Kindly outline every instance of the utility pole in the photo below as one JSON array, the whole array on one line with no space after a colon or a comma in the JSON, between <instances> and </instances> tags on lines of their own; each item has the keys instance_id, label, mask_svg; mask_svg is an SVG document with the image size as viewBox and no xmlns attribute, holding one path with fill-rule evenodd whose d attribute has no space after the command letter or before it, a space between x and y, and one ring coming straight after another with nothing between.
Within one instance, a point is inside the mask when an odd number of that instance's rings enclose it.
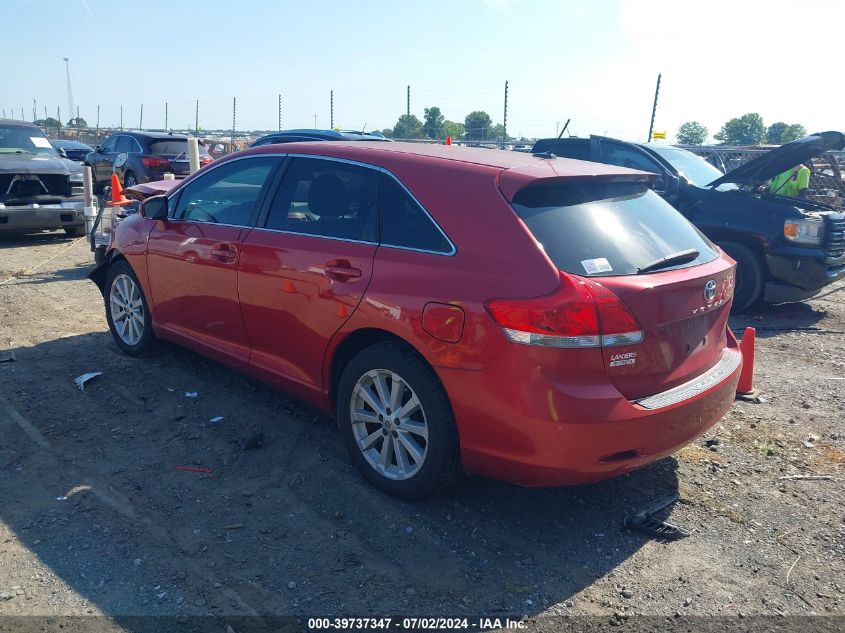
<instances>
[{"instance_id":1,"label":"utility pole","mask_svg":"<svg viewBox=\"0 0 845 633\"><path fill-rule=\"evenodd\" d=\"M505 81L504 100L503 127L503 135L501 143L501 147L504 148L505 141L507 137L507 120L508 98L508 80Z\"/></svg>"},{"instance_id":2,"label":"utility pole","mask_svg":"<svg viewBox=\"0 0 845 633\"><path fill-rule=\"evenodd\" d=\"M232 134L231 136L232 146L233 151L235 147L234 141L235 139L236 121L236 97L233 97L233 113Z\"/></svg>"},{"instance_id":3,"label":"utility pole","mask_svg":"<svg viewBox=\"0 0 845 633\"><path fill-rule=\"evenodd\" d=\"M333 117L334 107L333 94L333 90L331 90L330 93L330 129L334 129L334 121Z\"/></svg>"},{"instance_id":4,"label":"utility pole","mask_svg":"<svg viewBox=\"0 0 845 633\"><path fill-rule=\"evenodd\" d=\"M318 128L317 127L317 115L315 112L314 117L314 129Z\"/></svg>"},{"instance_id":5,"label":"utility pole","mask_svg":"<svg viewBox=\"0 0 845 633\"><path fill-rule=\"evenodd\" d=\"M61 107L57 106L57 114L58 128L57 128L60 132L61 128L61 117L60 108Z\"/></svg>"},{"instance_id":6,"label":"utility pole","mask_svg":"<svg viewBox=\"0 0 845 633\"><path fill-rule=\"evenodd\" d=\"M79 125L80 111L78 104L76 107L76 126L78 130L80 126L81 125Z\"/></svg>"},{"instance_id":7,"label":"utility pole","mask_svg":"<svg viewBox=\"0 0 845 633\"><path fill-rule=\"evenodd\" d=\"M74 109L69 68L69 58L65 57L63 59L65 63L66 67L67 88L68 108L68 116L71 117L73 116Z\"/></svg>"},{"instance_id":8,"label":"utility pole","mask_svg":"<svg viewBox=\"0 0 845 633\"><path fill-rule=\"evenodd\" d=\"M407 86L406 107L406 115L410 117L410 101L411 97L410 95L411 89L410 85Z\"/></svg>"},{"instance_id":9,"label":"utility pole","mask_svg":"<svg viewBox=\"0 0 845 633\"><path fill-rule=\"evenodd\" d=\"M21 111L21 119L22 121L25 120L24 108L22 106Z\"/></svg>"},{"instance_id":10,"label":"utility pole","mask_svg":"<svg viewBox=\"0 0 845 633\"><path fill-rule=\"evenodd\" d=\"M169 130L168 126L169 112L169 107L168 102L165 102L165 131Z\"/></svg>"},{"instance_id":11,"label":"utility pole","mask_svg":"<svg viewBox=\"0 0 845 633\"><path fill-rule=\"evenodd\" d=\"M37 104L36 99L33 99L33 121L34 123L37 119Z\"/></svg>"},{"instance_id":12,"label":"utility pole","mask_svg":"<svg viewBox=\"0 0 845 633\"><path fill-rule=\"evenodd\" d=\"M280 93L278 96L278 130L281 131L282 123L282 97Z\"/></svg>"},{"instance_id":13,"label":"utility pole","mask_svg":"<svg viewBox=\"0 0 845 633\"><path fill-rule=\"evenodd\" d=\"M45 124L46 122L47 117L48 119L48 114L47 107L45 104L44 109L45 117ZM4 117L5 119L5 114Z\"/></svg>"},{"instance_id":14,"label":"utility pole","mask_svg":"<svg viewBox=\"0 0 845 633\"><path fill-rule=\"evenodd\" d=\"M123 107L121 104L120 109L120 130L123 131Z\"/></svg>"},{"instance_id":15,"label":"utility pole","mask_svg":"<svg viewBox=\"0 0 845 633\"><path fill-rule=\"evenodd\" d=\"M143 111L144 107L142 103L140 106L139 131L143 131Z\"/></svg>"},{"instance_id":16,"label":"utility pole","mask_svg":"<svg viewBox=\"0 0 845 633\"><path fill-rule=\"evenodd\" d=\"M659 73L658 75L655 92L650 124L647 142L648 144L652 140L652 136L656 111L661 80L661 74Z\"/></svg>"},{"instance_id":17,"label":"utility pole","mask_svg":"<svg viewBox=\"0 0 845 633\"><path fill-rule=\"evenodd\" d=\"M198 134L198 124L199 106L199 102L200 101L196 100L195 113L195 134Z\"/></svg>"},{"instance_id":18,"label":"utility pole","mask_svg":"<svg viewBox=\"0 0 845 633\"><path fill-rule=\"evenodd\" d=\"M100 105L98 105L97 108L96 128L96 132L98 136L98 134L100 122Z\"/></svg>"}]
</instances>

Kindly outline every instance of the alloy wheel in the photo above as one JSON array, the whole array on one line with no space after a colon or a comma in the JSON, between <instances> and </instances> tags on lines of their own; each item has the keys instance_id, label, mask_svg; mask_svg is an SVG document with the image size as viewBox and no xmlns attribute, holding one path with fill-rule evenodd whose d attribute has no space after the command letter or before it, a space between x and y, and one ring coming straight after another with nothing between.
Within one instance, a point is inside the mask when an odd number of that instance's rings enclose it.
<instances>
[{"instance_id":1,"label":"alloy wheel","mask_svg":"<svg viewBox=\"0 0 845 633\"><path fill-rule=\"evenodd\" d=\"M350 417L355 440L367 463L382 476L392 480L404 480L414 476L422 467L427 454L429 431L425 413L421 403L415 392L401 376L389 370L376 369L367 372L359 378L353 390L350 406Z\"/></svg>"},{"instance_id":2,"label":"alloy wheel","mask_svg":"<svg viewBox=\"0 0 845 633\"><path fill-rule=\"evenodd\" d=\"M125 344L132 346L139 344L144 332L144 308L140 290L134 280L126 274L120 274L115 277L111 286L109 301L112 320L116 333Z\"/></svg>"}]
</instances>

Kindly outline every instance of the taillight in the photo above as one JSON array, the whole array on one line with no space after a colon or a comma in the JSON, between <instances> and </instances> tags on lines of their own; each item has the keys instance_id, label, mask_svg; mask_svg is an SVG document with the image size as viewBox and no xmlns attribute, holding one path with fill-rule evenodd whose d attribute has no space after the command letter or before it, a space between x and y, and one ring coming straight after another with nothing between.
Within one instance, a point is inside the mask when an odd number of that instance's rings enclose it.
<instances>
[{"instance_id":1,"label":"taillight","mask_svg":"<svg viewBox=\"0 0 845 633\"><path fill-rule=\"evenodd\" d=\"M144 166L149 168L158 169L165 168L170 166L170 162L168 159L157 156L142 156L141 160Z\"/></svg>"},{"instance_id":2,"label":"taillight","mask_svg":"<svg viewBox=\"0 0 845 633\"><path fill-rule=\"evenodd\" d=\"M204 156L200 158L199 162L201 166L209 165L212 161L213 163L213 158L209 156Z\"/></svg>"},{"instance_id":3,"label":"taillight","mask_svg":"<svg viewBox=\"0 0 845 633\"><path fill-rule=\"evenodd\" d=\"M574 348L628 345L642 342L643 333L637 321L617 296L599 284L560 272L560 286L553 294L541 297L524 299L497 299L488 301L485 306L511 342L538 346Z\"/></svg>"}]
</instances>

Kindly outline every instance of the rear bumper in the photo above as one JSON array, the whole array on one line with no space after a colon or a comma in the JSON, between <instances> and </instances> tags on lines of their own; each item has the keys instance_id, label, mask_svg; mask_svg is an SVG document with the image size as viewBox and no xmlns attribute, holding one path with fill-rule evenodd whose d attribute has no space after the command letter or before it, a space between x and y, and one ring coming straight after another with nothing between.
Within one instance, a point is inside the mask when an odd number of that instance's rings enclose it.
<instances>
[{"instance_id":1,"label":"rear bumper","mask_svg":"<svg viewBox=\"0 0 845 633\"><path fill-rule=\"evenodd\" d=\"M518 346L512 346L492 368L482 371L438 370L454 408L460 436L463 465L470 472L527 486L554 486L593 482L630 472L669 455L704 433L723 417L732 405L741 368L740 354L735 339L728 334L729 345L717 367L684 385L658 396L669 395L663 400L643 399L638 402L627 400L608 381L598 384L586 383L575 376L565 382L544 376L542 370L527 363L520 369ZM689 390L679 397L677 391Z\"/></svg>"},{"instance_id":2,"label":"rear bumper","mask_svg":"<svg viewBox=\"0 0 845 633\"><path fill-rule=\"evenodd\" d=\"M8 232L58 228L84 225L83 207L84 203L82 199L69 199L58 204L37 204L8 207L0 204L0 232Z\"/></svg>"}]
</instances>

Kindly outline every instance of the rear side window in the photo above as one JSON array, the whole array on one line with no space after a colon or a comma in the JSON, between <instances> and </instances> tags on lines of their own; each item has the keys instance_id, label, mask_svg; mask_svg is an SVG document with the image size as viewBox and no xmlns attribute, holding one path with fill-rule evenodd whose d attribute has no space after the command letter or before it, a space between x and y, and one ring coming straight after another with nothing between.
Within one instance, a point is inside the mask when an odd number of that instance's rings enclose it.
<instances>
[{"instance_id":1,"label":"rear side window","mask_svg":"<svg viewBox=\"0 0 845 633\"><path fill-rule=\"evenodd\" d=\"M288 167L267 219L266 228L322 237L375 242L378 211L379 185L379 172L373 169L336 161L306 158L294 158Z\"/></svg>"},{"instance_id":2,"label":"rear side window","mask_svg":"<svg viewBox=\"0 0 845 633\"><path fill-rule=\"evenodd\" d=\"M451 253L452 247L442 232L422 208L393 177L381 174L380 222L380 243L385 245L441 253Z\"/></svg>"},{"instance_id":3,"label":"rear side window","mask_svg":"<svg viewBox=\"0 0 845 633\"><path fill-rule=\"evenodd\" d=\"M659 270L696 266L717 258L715 247L676 210L641 182L615 182L611 183L574 183L532 186L517 192L512 206L559 270L575 274L594 277L638 274L639 269L651 265L659 259L693 249L700 253L695 259Z\"/></svg>"},{"instance_id":4,"label":"rear side window","mask_svg":"<svg viewBox=\"0 0 845 633\"><path fill-rule=\"evenodd\" d=\"M183 154L187 156L188 148L188 144L187 140L171 139L155 140L150 142L150 153L154 155L173 155L175 156ZM209 155L206 149L202 144L199 144L199 156Z\"/></svg>"},{"instance_id":5,"label":"rear side window","mask_svg":"<svg viewBox=\"0 0 845 633\"><path fill-rule=\"evenodd\" d=\"M554 145L554 156L587 161L591 161L591 148L589 142L579 141L569 141L562 139L555 144L556 139L540 139L535 145L532 150L533 153L540 153L550 151Z\"/></svg>"},{"instance_id":6,"label":"rear side window","mask_svg":"<svg viewBox=\"0 0 845 633\"><path fill-rule=\"evenodd\" d=\"M134 146L132 138L127 136L120 136L117 143L116 149L115 151L119 153L128 153L134 151Z\"/></svg>"}]
</instances>

